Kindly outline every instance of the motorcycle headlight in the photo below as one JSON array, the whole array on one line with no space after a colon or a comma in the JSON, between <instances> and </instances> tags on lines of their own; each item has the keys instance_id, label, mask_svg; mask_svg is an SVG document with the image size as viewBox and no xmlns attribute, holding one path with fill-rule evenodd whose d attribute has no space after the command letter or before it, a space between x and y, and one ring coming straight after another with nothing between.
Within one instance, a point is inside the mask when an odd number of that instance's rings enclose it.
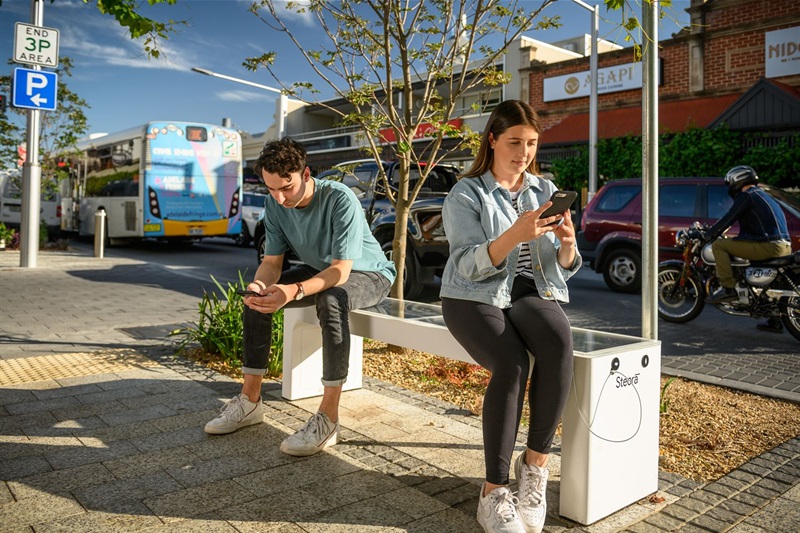
<instances>
[{"instance_id":1,"label":"motorcycle headlight","mask_svg":"<svg viewBox=\"0 0 800 533\"><path fill-rule=\"evenodd\" d=\"M675 242L678 248L679 247L684 247L686 244L688 236L686 230L678 230L676 233L675 238Z\"/></svg>"}]
</instances>

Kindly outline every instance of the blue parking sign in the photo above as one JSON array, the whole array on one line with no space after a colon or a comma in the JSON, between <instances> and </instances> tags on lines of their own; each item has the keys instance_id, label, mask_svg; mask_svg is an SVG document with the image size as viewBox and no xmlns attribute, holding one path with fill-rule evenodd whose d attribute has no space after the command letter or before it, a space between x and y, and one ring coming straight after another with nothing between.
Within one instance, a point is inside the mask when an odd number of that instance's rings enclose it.
<instances>
[{"instance_id":1,"label":"blue parking sign","mask_svg":"<svg viewBox=\"0 0 800 533\"><path fill-rule=\"evenodd\" d=\"M13 107L52 111L56 109L57 81L57 74L55 73L38 70L22 68L14 68L12 102Z\"/></svg>"}]
</instances>

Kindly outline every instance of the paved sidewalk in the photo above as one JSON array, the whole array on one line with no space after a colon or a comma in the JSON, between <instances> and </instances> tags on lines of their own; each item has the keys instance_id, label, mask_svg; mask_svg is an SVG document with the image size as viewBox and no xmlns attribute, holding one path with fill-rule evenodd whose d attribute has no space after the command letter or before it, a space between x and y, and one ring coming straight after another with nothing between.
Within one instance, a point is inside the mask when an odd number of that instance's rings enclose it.
<instances>
[{"instance_id":1,"label":"paved sidewalk","mask_svg":"<svg viewBox=\"0 0 800 533\"><path fill-rule=\"evenodd\" d=\"M36 269L20 269L18 252L0 253L0 531L308 531L384 531L467 532L479 530L474 517L482 471L480 420L447 403L368 378L363 389L343 394L341 414L344 442L311 458L292 458L278 451L278 443L307 419L319 400L288 402L280 398L280 383L264 383L265 423L224 437L209 437L201 429L227 398L240 391L238 382L173 355L167 332L197 319L197 302L203 290L198 281L149 264L123 259L100 259L72 253L41 252ZM794 438L713 483L702 484L661 472L658 505L644 500L590 526L581 526L558 516L560 456L552 456L546 532L682 531L795 532L800 524L800 438Z\"/></svg>"}]
</instances>

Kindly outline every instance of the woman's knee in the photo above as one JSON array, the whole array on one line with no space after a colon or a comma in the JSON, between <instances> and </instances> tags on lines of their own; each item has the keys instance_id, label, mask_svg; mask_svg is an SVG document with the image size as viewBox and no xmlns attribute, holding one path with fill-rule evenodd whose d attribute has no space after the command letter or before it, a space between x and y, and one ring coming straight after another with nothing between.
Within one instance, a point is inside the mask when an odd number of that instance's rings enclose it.
<instances>
[{"instance_id":1,"label":"woman's knee","mask_svg":"<svg viewBox=\"0 0 800 533\"><path fill-rule=\"evenodd\" d=\"M520 354L516 357L510 357L507 352L500 357L493 357L488 365L482 365L492 373L491 380L500 380L506 382L522 382L526 381L530 372L530 358L527 352Z\"/></svg>"}]
</instances>

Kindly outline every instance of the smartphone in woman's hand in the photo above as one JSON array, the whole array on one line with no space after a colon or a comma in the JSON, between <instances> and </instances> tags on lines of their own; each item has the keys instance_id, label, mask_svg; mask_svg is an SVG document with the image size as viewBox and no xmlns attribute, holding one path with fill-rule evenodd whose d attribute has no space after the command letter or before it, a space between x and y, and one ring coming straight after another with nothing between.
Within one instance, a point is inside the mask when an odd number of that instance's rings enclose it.
<instances>
[{"instance_id":1,"label":"smartphone in woman's hand","mask_svg":"<svg viewBox=\"0 0 800 533\"><path fill-rule=\"evenodd\" d=\"M556 190L550 198L552 205L541 214L539 218L546 218L562 214L567 211L574 202L577 197L577 192L573 191L566 191ZM556 221L550 224L556 224L560 221Z\"/></svg>"}]
</instances>

